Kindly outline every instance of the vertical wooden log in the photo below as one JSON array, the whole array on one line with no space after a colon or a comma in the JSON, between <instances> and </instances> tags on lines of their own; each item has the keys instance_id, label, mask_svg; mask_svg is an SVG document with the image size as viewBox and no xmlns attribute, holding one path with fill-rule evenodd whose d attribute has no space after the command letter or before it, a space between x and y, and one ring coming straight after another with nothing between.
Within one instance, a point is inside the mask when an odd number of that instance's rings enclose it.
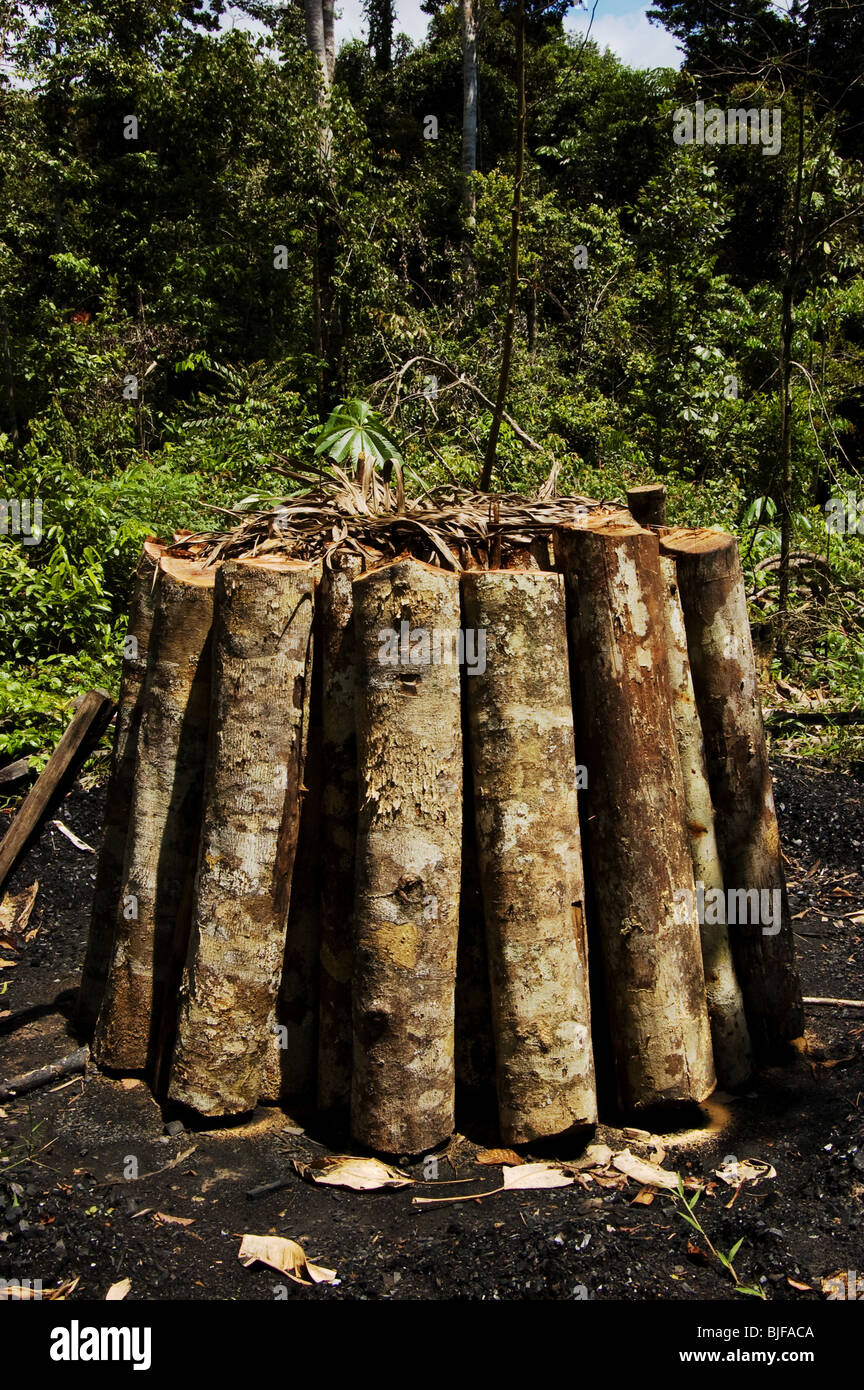
<instances>
[{"instance_id":1,"label":"vertical wooden log","mask_svg":"<svg viewBox=\"0 0 864 1390\"><path fill-rule=\"evenodd\" d=\"M269 1049L260 1096L264 1102L314 1101L316 1089L319 1003L321 889L326 870L321 853L322 748L320 719L314 711L321 704L314 697L304 769L304 785L301 791L300 823L280 984L271 1028L275 1036L275 1049ZM318 673L313 669L313 685Z\"/></svg>"},{"instance_id":2,"label":"vertical wooden log","mask_svg":"<svg viewBox=\"0 0 864 1390\"><path fill-rule=\"evenodd\" d=\"M455 1002L455 1076L458 1126L460 1105L464 1103L473 1113L489 1097L494 1102L495 1055L489 969L481 888L475 841L473 787L469 765L463 769L465 785L463 796L463 835L461 859L459 926ZM463 716L463 743L468 746L467 721Z\"/></svg>"},{"instance_id":3,"label":"vertical wooden log","mask_svg":"<svg viewBox=\"0 0 864 1390\"><path fill-rule=\"evenodd\" d=\"M146 672L155 601L156 566L165 547L148 540L143 549L136 572L124 651L110 775L106 795L103 838L99 856L88 940L78 997L76 1023L82 1034L91 1038L102 1001L112 950L123 879L123 869Z\"/></svg>"},{"instance_id":4,"label":"vertical wooden log","mask_svg":"<svg viewBox=\"0 0 864 1390\"><path fill-rule=\"evenodd\" d=\"M556 548L571 598L579 757L587 767L589 810L587 841L608 996L619 1097L624 1109L703 1099L715 1085L693 873L685 824L684 795L670 703L663 597L657 537L633 524L588 521L583 527L557 532Z\"/></svg>"},{"instance_id":5,"label":"vertical wooden log","mask_svg":"<svg viewBox=\"0 0 864 1390\"><path fill-rule=\"evenodd\" d=\"M166 998L180 951L185 951L200 830L201 794L208 736L214 571L194 562L164 557L160 559L149 662L145 686L123 875L123 896L118 911L113 953L94 1041L94 1055L101 1066L136 1073L153 1067L157 1060L163 1004L173 1011L173 996Z\"/></svg>"},{"instance_id":6,"label":"vertical wooden log","mask_svg":"<svg viewBox=\"0 0 864 1390\"><path fill-rule=\"evenodd\" d=\"M204 809L188 961L184 972L168 1096L207 1116L243 1113L257 1105L270 1037L267 1032L276 998L284 952L288 902L298 835L302 758L304 697L315 597L316 567L273 557L224 562L216 580L210 741L204 785Z\"/></svg>"},{"instance_id":7,"label":"vertical wooden log","mask_svg":"<svg viewBox=\"0 0 864 1390\"><path fill-rule=\"evenodd\" d=\"M649 484L634 487L627 490L627 498L628 508L634 520L639 524L645 526L666 526L666 487L661 484Z\"/></svg>"},{"instance_id":8,"label":"vertical wooden log","mask_svg":"<svg viewBox=\"0 0 864 1390\"><path fill-rule=\"evenodd\" d=\"M362 558L354 552L346 551L333 555L331 567L324 572L320 592L322 675L322 790L320 853L325 869L321 884L320 981L317 1089L319 1110L325 1111L350 1107L353 1044L351 990L357 798L355 704L355 662L352 581L362 568Z\"/></svg>"},{"instance_id":9,"label":"vertical wooden log","mask_svg":"<svg viewBox=\"0 0 864 1390\"><path fill-rule=\"evenodd\" d=\"M666 632L672 706L683 782L686 820L698 900L701 885L703 905L707 900L709 912L703 910L700 925L703 963L715 1068L720 1086L734 1087L746 1081L752 1070L751 1046L741 990L736 975L725 917L712 910L718 894L725 901L723 877L715 830L715 816L709 788L702 731L695 700L687 648L686 630L678 592L675 560L662 554L660 562L664 585Z\"/></svg>"},{"instance_id":10,"label":"vertical wooden log","mask_svg":"<svg viewBox=\"0 0 864 1390\"><path fill-rule=\"evenodd\" d=\"M413 560L401 560L359 577L354 584L354 615L357 652L358 819L353 1008L354 1034L351 1127L356 1141L385 1153L416 1153L434 1146L452 1134L454 1118L454 994L458 930L462 796L462 752L459 667L450 645L450 660L438 659L460 631L459 577Z\"/></svg>"},{"instance_id":11,"label":"vertical wooden log","mask_svg":"<svg viewBox=\"0 0 864 1390\"><path fill-rule=\"evenodd\" d=\"M769 764L756 676L743 576L735 537L711 530L677 531L663 537L663 551L675 559L696 700L704 735L708 773L729 912L729 933L752 1042L757 1055L766 1059L782 1055L790 1040L803 1033L803 1009L788 908ZM746 922L732 921L732 893L736 895L735 917L746 893L759 897L758 913L751 912L752 902L746 899ZM771 921L752 921L754 914Z\"/></svg>"},{"instance_id":12,"label":"vertical wooden log","mask_svg":"<svg viewBox=\"0 0 864 1390\"><path fill-rule=\"evenodd\" d=\"M279 987L269 1030L272 1045L268 1047L259 1099L266 1103L314 1100L316 1087L320 957L320 918L323 871L321 844L322 764L320 615L316 605L304 698L302 759L303 776L300 788L300 814L293 876L288 888L288 917Z\"/></svg>"},{"instance_id":13,"label":"vertical wooden log","mask_svg":"<svg viewBox=\"0 0 864 1390\"><path fill-rule=\"evenodd\" d=\"M560 574L509 570L466 573L462 582L466 632L485 635L485 668L465 671L478 850L489 956L501 1138L507 1143L522 1143L567 1132L597 1119L591 1033L573 722L568 665L564 585Z\"/></svg>"}]
</instances>

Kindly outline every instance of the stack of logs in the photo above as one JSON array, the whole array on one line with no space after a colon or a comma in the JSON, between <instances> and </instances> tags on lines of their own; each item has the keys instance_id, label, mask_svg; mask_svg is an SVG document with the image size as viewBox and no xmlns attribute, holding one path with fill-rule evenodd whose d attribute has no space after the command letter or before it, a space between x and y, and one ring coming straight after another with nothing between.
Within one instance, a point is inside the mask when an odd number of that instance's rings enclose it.
<instances>
[{"instance_id":1,"label":"stack of logs","mask_svg":"<svg viewBox=\"0 0 864 1390\"><path fill-rule=\"evenodd\" d=\"M312 1100L323 1113L349 1109L353 1140L382 1154L419 1154L451 1136L456 1085L496 1084L501 1140L520 1144L593 1124L608 1068L624 1112L704 1099L714 1087L743 1084L756 1060L778 1059L804 1028L741 568L733 536L650 524L652 496L633 493L623 507L582 508L496 568L386 555L355 543L331 547L321 558L296 558L277 546L246 556L147 542L136 578L79 1019L105 1069L148 1076L155 1094L211 1118L251 1112L259 1101ZM699 921L697 888L778 892L782 910L775 925ZM477 658L460 666L450 641L461 630Z\"/></svg>"}]
</instances>

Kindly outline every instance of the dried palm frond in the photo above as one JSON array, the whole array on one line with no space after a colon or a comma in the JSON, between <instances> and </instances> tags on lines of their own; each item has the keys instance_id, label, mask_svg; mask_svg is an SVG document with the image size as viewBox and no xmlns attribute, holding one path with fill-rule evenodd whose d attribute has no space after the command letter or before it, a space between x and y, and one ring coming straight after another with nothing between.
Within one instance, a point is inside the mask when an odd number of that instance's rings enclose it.
<instances>
[{"instance_id":1,"label":"dried palm frond","mask_svg":"<svg viewBox=\"0 0 864 1390\"><path fill-rule=\"evenodd\" d=\"M319 475L315 484L265 511L226 513L238 519L233 529L177 534L169 550L172 555L201 558L210 566L224 559L278 553L304 560L323 559L326 564L334 551L343 545L362 554L369 567L406 554L443 568L504 568L520 563L526 549L584 513L620 508L618 500L599 501L581 496L555 497L556 469L534 498L512 493L491 495L444 484L412 498L406 495L401 466L395 461L380 474L362 455L353 477L335 463Z\"/></svg>"}]
</instances>

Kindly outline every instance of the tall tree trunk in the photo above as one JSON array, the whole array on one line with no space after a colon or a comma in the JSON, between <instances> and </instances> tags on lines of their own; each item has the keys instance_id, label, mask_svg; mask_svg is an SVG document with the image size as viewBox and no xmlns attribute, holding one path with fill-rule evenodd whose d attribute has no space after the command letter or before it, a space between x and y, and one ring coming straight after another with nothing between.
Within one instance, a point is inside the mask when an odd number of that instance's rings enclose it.
<instances>
[{"instance_id":1,"label":"tall tree trunk","mask_svg":"<svg viewBox=\"0 0 864 1390\"><path fill-rule=\"evenodd\" d=\"M460 0L463 85L463 113L461 158L462 192L463 204L470 220L474 219L476 200L473 179L477 166L478 85L477 64L477 36L475 10L475 0Z\"/></svg>"},{"instance_id":2,"label":"tall tree trunk","mask_svg":"<svg viewBox=\"0 0 864 1390\"><path fill-rule=\"evenodd\" d=\"M490 970L501 1138L507 1143L526 1143L597 1121L590 1019L584 903L572 707L568 668L564 587L560 574L500 570L465 573L462 581L466 630L486 634L486 669L466 677L477 840Z\"/></svg>"},{"instance_id":3,"label":"tall tree trunk","mask_svg":"<svg viewBox=\"0 0 864 1390\"><path fill-rule=\"evenodd\" d=\"M679 597L675 560L662 554L660 562L664 583L666 630L672 704L682 776L687 828L696 883L702 885L705 895L724 893L724 883L715 830L715 819L708 781L703 737L691 677L685 624ZM752 1070L751 1046L741 990L735 972L725 912L720 920L706 921L704 912L700 927L704 971L715 1068L720 1086L730 1088L745 1082Z\"/></svg>"},{"instance_id":4,"label":"tall tree trunk","mask_svg":"<svg viewBox=\"0 0 864 1390\"><path fill-rule=\"evenodd\" d=\"M318 1104L321 1111L349 1107L353 1049L351 990L357 800L355 702L355 662L352 581L362 568L362 558L347 551L334 555L331 568L323 574L319 603L321 624L323 777L320 855L327 868L322 881L321 904L320 977L318 1071Z\"/></svg>"},{"instance_id":5,"label":"tall tree trunk","mask_svg":"<svg viewBox=\"0 0 864 1390\"><path fill-rule=\"evenodd\" d=\"M497 395L479 485L481 491L487 491L490 487L495 465L499 434L506 403L510 369L514 347L519 274L519 244L527 115L525 91L525 0L518 0L516 27L517 112L516 163L512 204L508 304Z\"/></svg>"},{"instance_id":6,"label":"tall tree trunk","mask_svg":"<svg viewBox=\"0 0 864 1390\"><path fill-rule=\"evenodd\" d=\"M323 28L325 63L328 86L332 85L335 71L335 0L322 0L321 4Z\"/></svg>"},{"instance_id":7,"label":"tall tree trunk","mask_svg":"<svg viewBox=\"0 0 864 1390\"><path fill-rule=\"evenodd\" d=\"M18 418L15 394L14 380L9 341L7 316L5 307L0 307L0 322L2 322L2 341L4 364L4 372L9 430L13 448L13 461L17 461L19 438Z\"/></svg>"},{"instance_id":8,"label":"tall tree trunk","mask_svg":"<svg viewBox=\"0 0 864 1390\"><path fill-rule=\"evenodd\" d=\"M462 751L459 664L430 661L423 633L457 634L460 627L459 577L408 558L372 571L354 581L354 614L357 649L358 824L353 997L354 1043L351 1125L354 1140L380 1151L400 1154L427 1150L450 1136L454 1121L454 998L459 908L460 855L462 824ZM384 629L405 637L395 664L385 664Z\"/></svg>"},{"instance_id":9,"label":"tall tree trunk","mask_svg":"<svg viewBox=\"0 0 864 1390\"><path fill-rule=\"evenodd\" d=\"M267 1029L275 1003L285 947L287 897L292 879L299 823L304 697L315 598L316 566L264 557L223 563L216 580L210 741L204 785L204 808L189 953L183 979L169 1090L170 1098L209 1116L244 1113L257 1105L268 1045Z\"/></svg>"},{"instance_id":10,"label":"tall tree trunk","mask_svg":"<svg viewBox=\"0 0 864 1390\"><path fill-rule=\"evenodd\" d=\"M117 709L111 771L106 797L103 838L97 870L89 934L77 1004L77 1024L82 1033L91 1037L101 1005L112 951L123 882L123 871L151 633L154 618L156 569L163 547L149 541L145 545L137 568L126 639Z\"/></svg>"},{"instance_id":11,"label":"tall tree trunk","mask_svg":"<svg viewBox=\"0 0 864 1390\"><path fill-rule=\"evenodd\" d=\"M665 1103L703 1100L715 1084L693 872L685 823L684 793L670 702L663 596L657 537L632 523L602 522L556 533L556 546L572 606L573 668L580 762L586 765L591 809L586 836L606 984L619 1095L624 1110Z\"/></svg>"},{"instance_id":12,"label":"tall tree trunk","mask_svg":"<svg viewBox=\"0 0 864 1390\"><path fill-rule=\"evenodd\" d=\"M328 35L322 0L304 0L305 31L308 49L318 58L321 75L321 79L325 89L329 89L331 80L330 67L328 62L327 43ZM328 18L332 18L332 12Z\"/></svg>"},{"instance_id":13,"label":"tall tree trunk","mask_svg":"<svg viewBox=\"0 0 864 1390\"><path fill-rule=\"evenodd\" d=\"M778 607L778 655L785 670L788 660L787 627L788 623L794 486L792 437L793 429L793 405L791 389L795 322L795 307L802 250L803 229L801 224L805 153L805 125L810 53L810 7L808 3L803 28L805 47L805 71L798 94L797 112L798 118L795 175L787 243L787 264L782 289L779 377L780 403L780 552Z\"/></svg>"},{"instance_id":14,"label":"tall tree trunk","mask_svg":"<svg viewBox=\"0 0 864 1390\"><path fill-rule=\"evenodd\" d=\"M695 695L702 726L725 888L741 894L755 890L771 909L779 896L779 921L734 924L730 937L752 1042L758 1057L782 1056L789 1041L803 1033L803 1010L780 851L778 827L753 654L744 582L735 537L714 531L673 531L663 538L663 551L675 558Z\"/></svg>"},{"instance_id":15,"label":"tall tree trunk","mask_svg":"<svg viewBox=\"0 0 864 1390\"><path fill-rule=\"evenodd\" d=\"M164 1007L174 1010L174 970L185 954L200 829L201 797L209 724L214 571L197 563L164 557L160 560L151 643L153 650L148 664L123 874L123 898L118 913L113 955L94 1039L94 1054L102 1066L137 1073L156 1066Z\"/></svg>"}]
</instances>

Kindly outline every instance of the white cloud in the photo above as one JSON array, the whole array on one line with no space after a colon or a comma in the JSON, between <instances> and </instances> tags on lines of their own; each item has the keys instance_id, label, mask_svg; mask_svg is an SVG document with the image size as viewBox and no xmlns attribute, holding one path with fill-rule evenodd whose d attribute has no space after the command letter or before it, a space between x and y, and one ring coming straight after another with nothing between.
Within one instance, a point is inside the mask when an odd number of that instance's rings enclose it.
<instances>
[{"instance_id":1,"label":"white cloud","mask_svg":"<svg viewBox=\"0 0 864 1390\"><path fill-rule=\"evenodd\" d=\"M680 68L682 55L673 36L662 27L649 23L644 10L639 9L616 15L595 15L589 36L597 42L601 50L611 49L623 63L636 68L671 67ZM584 36L589 22L590 11L570 14L565 24L566 29L580 37Z\"/></svg>"}]
</instances>

